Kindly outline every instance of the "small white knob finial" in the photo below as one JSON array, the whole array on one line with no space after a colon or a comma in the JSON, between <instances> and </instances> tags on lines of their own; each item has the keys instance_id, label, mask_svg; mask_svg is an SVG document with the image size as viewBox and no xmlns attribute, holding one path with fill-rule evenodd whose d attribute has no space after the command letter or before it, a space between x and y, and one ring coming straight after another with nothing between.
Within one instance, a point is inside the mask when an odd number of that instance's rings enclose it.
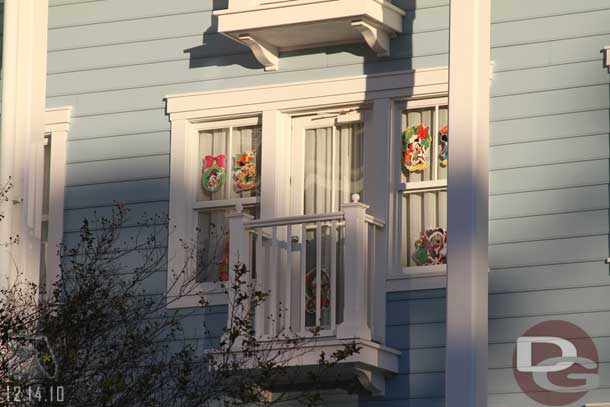
<instances>
[{"instance_id":1,"label":"small white knob finial","mask_svg":"<svg viewBox=\"0 0 610 407\"><path fill-rule=\"evenodd\" d=\"M237 202L239 203L236 203L235 209L237 213L242 213L243 211L243 204L241 202Z\"/></svg>"},{"instance_id":2,"label":"small white knob finial","mask_svg":"<svg viewBox=\"0 0 610 407\"><path fill-rule=\"evenodd\" d=\"M352 202L354 203L359 203L361 198L359 194L352 194Z\"/></svg>"}]
</instances>

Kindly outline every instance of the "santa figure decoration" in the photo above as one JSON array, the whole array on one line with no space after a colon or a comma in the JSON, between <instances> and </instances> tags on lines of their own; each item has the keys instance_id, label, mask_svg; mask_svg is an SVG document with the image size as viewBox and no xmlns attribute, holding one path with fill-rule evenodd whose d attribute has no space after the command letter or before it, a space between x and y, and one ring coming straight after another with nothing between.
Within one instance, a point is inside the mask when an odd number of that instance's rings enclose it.
<instances>
[{"instance_id":1,"label":"santa figure decoration","mask_svg":"<svg viewBox=\"0 0 610 407\"><path fill-rule=\"evenodd\" d=\"M430 128L421 125L409 127L403 134L402 139L403 164L408 171L415 172L423 170L429 166L427 159L428 153L431 143L431 138L429 132Z\"/></svg>"},{"instance_id":2,"label":"santa figure decoration","mask_svg":"<svg viewBox=\"0 0 610 407\"><path fill-rule=\"evenodd\" d=\"M447 263L447 230L441 227L425 230L418 240L415 242L414 246L413 259L418 266L438 265Z\"/></svg>"}]
</instances>

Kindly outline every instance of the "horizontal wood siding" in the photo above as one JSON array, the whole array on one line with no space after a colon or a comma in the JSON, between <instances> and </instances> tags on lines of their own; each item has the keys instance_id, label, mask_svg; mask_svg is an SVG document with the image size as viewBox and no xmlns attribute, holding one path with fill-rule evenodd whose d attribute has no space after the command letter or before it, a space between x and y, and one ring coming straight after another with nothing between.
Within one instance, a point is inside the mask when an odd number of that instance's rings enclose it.
<instances>
[{"instance_id":1,"label":"horizontal wood siding","mask_svg":"<svg viewBox=\"0 0 610 407\"><path fill-rule=\"evenodd\" d=\"M580 2L568 0L492 0L492 56L494 72L491 88L490 209L490 318L489 407L514 406L533 407L538 405L524 395L513 378L511 363L517 337L534 324L547 320L560 319L576 323L593 336L601 357L601 389L590 393L576 405L581 406L586 402L610 402L610 341L609 267L603 261L608 257L609 159L609 77L601 62L600 50L610 43L610 0L595 0Z\"/></svg>"}]
</instances>

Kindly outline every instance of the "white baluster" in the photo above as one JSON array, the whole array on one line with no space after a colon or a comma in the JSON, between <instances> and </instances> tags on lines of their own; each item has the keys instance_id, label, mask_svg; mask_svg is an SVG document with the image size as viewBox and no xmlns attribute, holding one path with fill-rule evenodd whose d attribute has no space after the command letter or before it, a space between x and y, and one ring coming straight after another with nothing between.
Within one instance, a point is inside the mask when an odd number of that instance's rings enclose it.
<instances>
[{"instance_id":1,"label":"white baluster","mask_svg":"<svg viewBox=\"0 0 610 407\"><path fill-rule=\"evenodd\" d=\"M265 254L263 246L263 230L259 228L255 230L256 234L256 270L257 274L256 279L256 290L263 292L265 289L265 273L266 269L265 264ZM265 304L263 303L259 305L255 311L255 325L256 333L259 337L265 335Z\"/></svg>"},{"instance_id":2,"label":"white baluster","mask_svg":"<svg viewBox=\"0 0 610 407\"><path fill-rule=\"evenodd\" d=\"M301 274L300 278L301 284L300 283L301 303L300 302L301 309L301 319L300 323L301 327L301 333L304 333L306 328L306 265L306 241L307 233L306 224L303 224L301 228L301 239L300 262L300 268Z\"/></svg>"},{"instance_id":3,"label":"white baluster","mask_svg":"<svg viewBox=\"0 0 610 407\"><path fill-rule=\"evenodd\" d=\"M337 222L336 220L331 222L331 234L330 243L331 247L330 254L330 266L331 270L330 281L330 297L331 300L330 305L330 315L331 319L330 323L333 330L336 328L336 319L337 297L337 288L336 286L337 276Z\"/></svg>"},{"instance_id":4,"label":"white baluster","mask_svg":"<svg viewBox=\"0 0 610 407\"><path fill-rule=\"evenodd\" d=\"M368 289L367 263L368 243L366 217L366 210L370 207L359 202L360 196L354 193L352 203L343 205L345 220L345 225L344 276L344 310L343 321L337 328L337 338L356 338L371 339L371 330L367 323L368 307Z\"/></svg>"},{"instance_id":5,"label":"white baluster","mask_svg":"<svg viewBox=\"0 0 610 407\"><path fill-rule=\"evenodd\" d=\"M274 338L277 333L277 325L279 320L278 297L278 267L279 257L277 231L277 226L272 226L272 235L270 259L270 292L269 299L270 321L269 319L270 327L270 336Z\"/></svg>"},{"instance_id":6,"label":"white baluster","mask_svg":"<svg viewBox=\"0 0 610 407\"><path fill-rule=\"evenodd\" d=\"M316 230L315 234L316 244L316 289L315 293L316 299L316 324L318 327L322 325L321 302L321 289L323 284L322 279L322 226L321 222L316 222Z\"/></svg>"},{"instance_id":7,"label":"white baluster","mask_svg":"<svg viewBox=\"0 0 610 407\"><path fill-rule=\"evenodd\" d=\"M285 284L285 302L284 306L285 318L284 325L285 333L288 334L290 330L291 326L291 305L292 300L291 295L292 286L291 285L292 263L292 226L287 224L286 229L286 236L287 252L286 261Z\"/></svg>"}]
</instances>

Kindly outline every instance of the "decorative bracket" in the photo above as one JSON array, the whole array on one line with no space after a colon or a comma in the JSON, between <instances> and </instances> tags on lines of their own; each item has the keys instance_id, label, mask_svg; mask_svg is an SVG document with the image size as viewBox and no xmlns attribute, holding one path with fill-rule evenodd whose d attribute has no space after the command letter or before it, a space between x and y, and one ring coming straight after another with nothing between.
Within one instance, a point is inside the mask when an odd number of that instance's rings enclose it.
<instances>
[{"instance_id":1,"label":"decorative bracket","mask_svg":"<svg viewBox=\"0 0 610 407\"><path fill-rule=\"evenodd\" d=\"M360 368L355 368L356 376L361 385L374 396L385 396L385 377L382 372L379 371Z\"/></svg>"},{"instance_id":2,"label":"decorative bracket","mask_svg":"<svg viewBox=\"0 0 610 407\"><path fill-rule=\"evenodd\" d=\"M277 48L261 41L257 40L248 34L242 34L238 36L239 40L250 48L256 58L264 67L266 71L276 71L279 67L279 53Z\"/></svg>"},{"instance_id":3,"label":"decorative bracket","mask_svg":"<svg viewBox=\"0 0 610 407\"><path fill-rule=\"evenodd\" d=\"M378 57L388 57L390 54L390 37L387 32L362 20L355 20L351 22L351 26L360 32L366 42L372 50L376 53Z\"/></svg>"}]
</instances>

